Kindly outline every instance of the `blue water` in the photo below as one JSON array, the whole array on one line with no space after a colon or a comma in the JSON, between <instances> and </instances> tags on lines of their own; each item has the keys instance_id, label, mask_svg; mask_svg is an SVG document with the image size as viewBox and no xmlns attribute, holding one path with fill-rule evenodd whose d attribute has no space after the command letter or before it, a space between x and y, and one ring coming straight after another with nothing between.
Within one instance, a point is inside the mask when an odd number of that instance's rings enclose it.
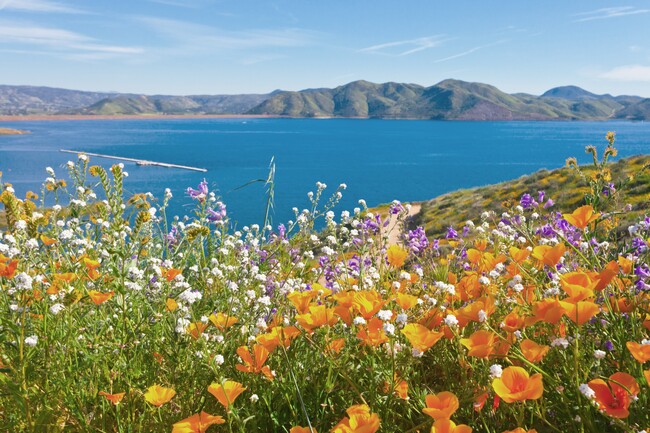
<instances>
[{"instance_id":1,"label":"blue water","mask_svg":"<svg viewBox=\"0 0 650 433\"><path fill-rule=\"evenodd\" d=\"M362 197L371 206L397 199L404 201L425 200L456 189L489 184L519 177L542 168L552 169L563 166L567 157L576 155L581 163L590 161L583 148L588 144L597 145L601 151L605 147L604 135L609 129L617 132L620 157L650 153L650 123L609 122L447 122L397 120L307 119L153 119L149 120L112 120L5 122L0 126L31 130L31 135L0 136L0 169L3 173L3 182L11 182L19 195L29 190L39 191L46 176L45 167L52 166L60 178L65 176L64 164L75 155L61 153L58 149L68 149L202 167L210 170L206 173L124 163L129 174L124 187L130 192L151 192L160 199L168 186L174 194L171 213L182 215L189 213L191 201L184 192L188 186L195 187L204 178L226 203L231 217L239 225L261 223L264 215L265 189L261 182L237 189L254 179L266 179L271 158L275 156L276 175L274 224L293 218L292 207L304 208L309 206L306 192L314 190L317 180L326 183L332 192L341 182L348 186L338 210L352 210ZM93 163L108 167L116 161L91 157Z\"/></svg>"}]
</instances>

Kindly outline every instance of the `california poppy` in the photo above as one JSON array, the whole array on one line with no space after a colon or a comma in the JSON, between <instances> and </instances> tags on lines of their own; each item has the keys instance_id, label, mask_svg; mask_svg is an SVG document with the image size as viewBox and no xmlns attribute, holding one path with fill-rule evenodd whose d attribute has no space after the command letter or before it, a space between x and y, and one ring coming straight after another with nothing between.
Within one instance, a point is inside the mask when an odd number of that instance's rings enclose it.
<instances>
[{"instance_id":1,"label":"california poppy","mask_svg":"<svg viewBox=\"0 0 650 433\"><path fill-rule=\"evenodd\" d=\"M199 414L195 414L178 422L173 424L173 428L172 433L205 433L210 426L216 424L224 424L225 420L220 416L213 416L203 411Z\"/></svg>"},{"instance_id":2,"label":"california poppy","mask_svg":"<svg viewBox=\"0 0 650 433\"><path fill-rule=\"evenodd\" d=\"M316 429L312 427L313 428L307 427L296 426L291 428L289 433L318 433Z\"/></svg>"},{"instance_id":3,"label":"california poppy","mask_svg":"<svg viewBox=\"0 0 650 433\"><path fill-rule=\"evenodd\" d=\"M436 419L429 433L472 433L472 428L464 424L456 425L454 422L447 418Z\"/></svg>"},{"instance_id":4,"label":"california poppy","mask_svg":"<svg viewBox=\"0 0 650 433\"><path fill-rule=\"evenodd\" d=\"M640 344L632 341L626 342L626 346L634 358L640 363L644 363L650 360L650 344Z\"/></svg>"},{"instance_id":5,"label":"california poppy","mask_svg":"<svg viewBox=\"0 0 650 433\"><path fill-rule=\"evenodd\" d=\"M428 415L437 420L440 419L449 419L459 407L459 401L456 395L448 391L444 391L437 394L430 394L425 397L426 407L422 410L424 414Z\"/></svg>"},{"instance_id":6,"label":"california poppy","mask_svg":"<svg viewBox=\"0 0 650 433\"><path fill-rule=\"evenodd\" d=\"M460 343L468 349L468 356L472 356L482 358L486 358L492 354L495 349L495 345L498 340L497 334L486 330L477 330L468 338L460 339Z\"/></svg>"},{"instance_id":7,"label":"california poppy","mask_svg":"<svg viewBox=\"0 0 650 433\"><path fill-rule=\"evenodd\" d=\"M364 319L368 320L374 316L383 306L385 303L380 294L373 290L364 290L364 291L355 292L351 305Z\"/></svg>"},{"instance_id":8,"label":"california poppy","mask_svg":"<svg viewBox=\"0 0 650 433\"><path fill-rule=\"evenodd\" d=\"M146 401L155 406L159 407L168 402L175 396L176 392L171 388L166 388L158 385L154 385L149 387L147 391L144 395Z\"/></svg>"},{"instance_id":9,"label":"california poppy","mask_svg":"<svg viewBox=\"0 0 650 433\"><path fill-rule=\"evenodd\" d=\"M422 352L424 352L437 343L444 334L443 332L432 331L420 324L410 323L405 326L401 331L406 337L413 347Z\"/></svg>"},{"instance_id":10,"label":"california poppy","mask_svg":"<svg viewBox=\"0 0 650 433\"><path fill-rule=\"evenodd\" d=\"M406 259L408 255L408 251L398 245L394 244L389 247L387 251L387 260L390 265L397 268L401 268L403 266Z\"/></svg>"},{"instance_id":11,"label":"california poppy","mask_svg":"<svg viewBox=\"0 0 650 433\"><path fill-rule=\"evenodd\" d=\"M227 315L221 312L216 313L218 314L213 314L209 316L209 320L220 330L224 330L228 328L238 322L237 318L231 315Z\"/></svg>"},{"instance_id":12,"label":"california poppy","mask_svg":"<svg viewBox=\"0 0 650 433\"><path fill-rule=\"evenodd\" d=\"M559 262L562 257L566 251L566 247L563 243L559 243L552 247L548 245L540 245L533 248L532 257L536 259L540 262L550 267L555 267Z\"/></svg>"},{"instance_id":13,"label":"california poppy","mask_svg":"<svg viewBox=\"0 0 650 433\"><path fill-rule=\"evenodd\" d=\"M88 294L90 298L95 305L99 305L109 300L113 297L114 293L113 291L103 293L95 290L90 290L89 289Z\"/></svg>"},{"instance_id":14,"label":"california poppy","mask_svg":"<svg viewBox=\"0 0 650 433\"><path fill-rule=\"evenodd\" d=\"M598 213L594 213L593 207L589 205L586 205L576 209L572 214L563 214L563 218L570 224L577 228L581 229L585 229L591 222L596 220L601 215Z\"/></svg>"},{"instance_id":15,"label":"california poppy","mask_svg":"<svg viewBox=\"0 0 650 433\"><path fill-rule=\"evenodd\" d=\"M549 351L550 347L545 345L540 345L529 339L524 339L526 340L521 341L520 346L522 352L524 356L529 362L534 363L540 362Z\"/></svg>"},{"instance_id":16,"label":"california poppy","mask_svg":"<svg viewBox=\"0 0 650 433\"><path fill-rule=\"evenodd\" d=\"M351 406L346 411L349 417L344 417L331 431L331 433L374 433L380 428L380 419L378 415L374 413L371 413L370 408L364 404Z\"/></svg>"},{"instance_id":17,"label":"california poppy","mask_svg":"<svg viewBox=\"0 0 650 433\"><path fill-rule=\"evenodd\" d=\"M334 313L334 309L326 307L325 305L312 305L308 307L309 313L296 315L296 321L309 332L313 332L313 329L323 326L329 325L330 326L337 322L338 318Z\"/></svg>"},{"instance_id":18,"label":"california poppy","mask_svg":"<svg viewBox=\"0 0 650 433\"><path fill-rule=\"evenodd\" d=\"M497 395L507 403L511 403L516 401L533 400L539 399L543 393L542 375L538 373L530 377L526 370L520 367L515 366L511 366L504 369L500 378L493 379L492 386Z\"/></svg>"},{"instance_id":19,"label":"california poppy","mask_svg":"<svg viewBox=\"0 0 650 433\"><path fill-rule=\"evenodd\" d=\"M124 392L120 393L110 394L103 391L101 391L97 394L103 396L110 402L114 405L118 405L121 401L125 395L125 393Z\"/></svg>"},{"instance_id":20,"label":"california poppy","mask_svg":"<svg viewBox=\"0 0 650 433\"><path fill-rule=\"evenodd\" d=\"M270 352L261 344L255 344L253 347L253 356L247 346L240 346L236 351L242 360L244 364L237 364L236 367L238 371L253 373L262 373L267 379L272 380L274 378L269 366L264 364L268 358Z\"/></svg>"},{"instance_id":21,"label":"california poppy","mask_svg":"<svg viewBox=\"0 0 650 433\"><path fill-rule=\"evenodd\" d=\"M615 418L625 418L629 416L629 406L632 398L640 392L640 388L635 379L627 373L617 372L610 376L607 382L601 379L594 379L587 384L595 393L595 400L601 410L608 415Z\"/></svg>"},{"instance_id":22,"label":"california poppy","mask_svg":"<svg viewBox=\"0 0 650 433\"><path fill-rule=\"evenodd\" d=\"M383 322L379 318L375 317L368 322L367 326L363 327L357 332L356 336L366 345L375 347L389 341L388 337L383 329Z\"/></svg>"},{"instance_id":23,"label":"california poppy","mask_svg":"<svg viewBox=\"0 0 650 433\"><path fill-rule=\"evenodd\" d=\"M212 383L208 388L208 392L210 393L227 409L235 400L246 388L240 383L233 381L227 380L222 383Z\"/></svg>"}]
</instances>

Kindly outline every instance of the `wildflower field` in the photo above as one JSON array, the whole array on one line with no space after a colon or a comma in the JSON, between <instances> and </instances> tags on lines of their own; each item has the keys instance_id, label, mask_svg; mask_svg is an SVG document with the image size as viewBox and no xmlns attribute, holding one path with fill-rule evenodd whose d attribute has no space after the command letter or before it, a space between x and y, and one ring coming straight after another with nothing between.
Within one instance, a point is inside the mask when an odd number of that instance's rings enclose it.
<instances>
[{"instance_id":1,"label":"wildflower field","mask_svg":"<svg viewBox=\"0 0 650 433\"><path fill-rule=\"evenodd\" d=\"M86 154L68 164L71 186L50 170L41 192L19 199L10 184L4 182L0 199L5 208L6 230L0 238L0 431L15 432L402 432L650 432L650 216L640 216L630 227L619 227L627 212L624 192L631 178L613 179L607 161L616 155L613 134L609 132L602 159L593 147L594 165L588 173L569 160L590 192L572 209L559 209L543 191L527 191L500 212L485 211L479 219L446 230L444 236L428 239L422 227L407 227L408 206L394 201L383 215L361 206L351 211L334 211L345 185L330 193L322 183L309 195L310 209L295 209L295 220L271 226L269 217L259 225L233 230L225 207L203 182L184 197L165 196L157 203L149 193L123 198L123 167L115 164L109 171L91 164ZM169 200L194 201L196 211L182 219L166 218ZM60 198L66 206L38 204L44 196ZM399 231L398 242L389 242L392 230ZM269 211L272 206L272 180L269 176ZM647 176L644 165L635 176Z\"/></svg>"}]
</instances>

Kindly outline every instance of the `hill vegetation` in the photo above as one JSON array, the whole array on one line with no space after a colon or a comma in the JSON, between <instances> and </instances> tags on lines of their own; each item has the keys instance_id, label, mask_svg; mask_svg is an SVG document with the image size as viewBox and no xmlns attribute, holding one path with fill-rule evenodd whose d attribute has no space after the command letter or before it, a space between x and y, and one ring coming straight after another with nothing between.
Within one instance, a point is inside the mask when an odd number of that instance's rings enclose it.
<instances>
[{"instance_id":1,"label":"hill vegetation","mask_svg":"<svg viewBox=\"0 0 650 433\"><path fill-rule=\"evenodd\" d=\"M378 84L360 80L334 88L307 89L300 91L277 91L267 94L173 96L86 92L30 86L0 86L0 115L58 114L109 115L161 115L242 114L296 117L323 117L458 120L602 120L615 119L650 120L650 100L635 96L598 95L575 86L556 87L539 96L524 93L508 94L491 85L449 79L429 87L414 84L390 82Z\"/></svg>"},{"instance_id":2,"label":"hill vegetation","mask_svg":"<svg viewBox=\"0 0 650 433\"><path fill-rule=\"evenodd\" d=\"M541 96L522 94L508 94L490 85L449 79L428 88L413 84L391 83L376 84L365 81L357 81L331 89L313 89L296 92L279 92L248 112L250 114L264 114L297 117L349 117L372 118L402 118L452 120L602 120L621 117L616 114L625 109L640 111L635 108L642 99L638 97L614 97L610 95L596 95L574 86L561 87L549 90ZM635 120L641 119L644 115L636 115Z\"/></svg>"},{"instance_id":3,"label":"hill vegetation","mask_svg":"<svg viewBox=\"0 0 650 433\"><path fill-rule=\"evenodd\" d=\"M498 221L503 212L510 212L514 206L518 204L523 194L527 193L538 199L538 191L543 191L546 198L553 197L554 205L550 208L559 212L567 212L585 204L585 195L590 188L586 181L572 168L566 167L550 171L544 170L509 181L497 184L452 192L422 203L420 213L415 216L413 224L425 227L427 235L440 238L444 237L449 226L462 227L468 219L478 223L485 212L492 212ZM618 217L620 227L624 229L650 210L650 173L640 170L650 163L650 155L626 158L610 165L612 179L627 179L626 189L614 198L620 203L631 205L630 211ZM587 177L595 173L592 167L581 168Z\"/></svg>"}]
</instances>

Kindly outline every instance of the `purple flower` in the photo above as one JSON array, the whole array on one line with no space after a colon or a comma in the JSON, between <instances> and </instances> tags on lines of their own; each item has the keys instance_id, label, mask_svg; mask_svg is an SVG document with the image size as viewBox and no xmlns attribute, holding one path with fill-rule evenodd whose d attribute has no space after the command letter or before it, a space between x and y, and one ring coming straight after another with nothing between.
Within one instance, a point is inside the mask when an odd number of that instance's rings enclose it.
<instances>
[{"instance_id":1,"label":"purple flower","mask_svg":"<svg viewBox=\"0 0 650 433\"><path fill-rule=\"evenodd\" d=\"M178 239L175 237L178 235L178 231L176 227L174 226L173 226L168 234L164 236L165 240L167 241L168 245L174 245L178 243Z\"/></svg>"},{"instance_id":2,"label":"purple flower","mask_svg":"<svg viewBox=\"0 0 650 433\"><path fill-rule=\"evenodd\" d=\"M608 185L603 187L602 193L607 196L609 197L612 194L616 192L615 186L613 183L609 183Z\"/></svg>"},{"instance_id":3,"label":"purple flower","mask_svg":"<svg viewBox=\"0 0 650 433\"><path fill-rule=\"evenodd\" d=\"M221 221L225 219L227 215L226 209L226 205L221 202L217 202L215 205L216 210L211 208L207 209L208 216L207 217L208 220L213 222L217 221Z\"/></svg>"},{"instance_id":4,"label":"purple flower","mask_svg":"<svg viewBox=\"0 0 650 433\"><path fill-rule=\"evenodd\" d=\"M186 191L191 198L199 200L201 202L205 201L208 193L208 186L205 179L198 185L198 189L196 190L190 187L188 187Z\"/></svg>"},{"instance_id":5,"label":"purple flower","mask_svg":"<svg viewBox=\"0 0 650 433\"><path fill-rule=\"evenodd\" d=\"M278 232L278 236L283 239L284 237L285 239L286 231L286 227L283 225L285 224L280 224L277 228Z\"/></svg>"},{"instance_id":6,"label":"purple flower","mask_svg":"<svg viewBox=\"0 0 650 433\"><path fill-rule=\"evenodd\" d=\"M423 227L419 226L414 230L409 230L407 237L407 244L409 248L413 253L418 254L422 252L426 249L429 244L426 234Z\"/></svg>"},{"instance_id":7,"label":"purple flower","mask_svg":"<svg viewBox=\"0 0 650 433\"><path fill-rule=\"evenodd\" d=\"M538 200L539 202L543 202L544 201L545 193L544 191L538 191Z\"/></svg>"},{"instance_id":8,"label":"purple flower","mask_svg":"<svg viewBox=\"0 0 650 433\"><path fill-rule=\"evenodd\" d=\"M554 201L552 199L548 199L546 203L543 206L544 210L545 209L552 207L554 205Z\"/></svg>"},{"instance_id":9,"label":"purple flower","mask_svg":"<svg viewBox=\"0 0 650 433\"><path fill-rule=\"evenodd\" d=\"M458 234L453 228L453 226L449 226L447 230L446 236L446 239L454 239L458 238Z\"/></svg>"},{"instance_id":10,"label":"purple flower","mask_svg":"<svg viewBox=\"0 0 650 433\"><path fill-rule=\"evenodd\" d=\"M614 350L614 346L612 342L609 340L607 340L604 344L604 349L607 351L612 351Z\"/></svg>"},{"instance_id":11,"label":"purple flower","mask_svg":"<svg viewBox=\"0 0 650 433\"><path fill-rule=\"evenodd\" d=\"M394 200L391 204L389 208L389 214L394 215L398 214L404 210L404 208L402 205L398 200Z\"/></svg>"},{"instance_id":12,"label":"purple flower","mask_svg":"<svg viewBox=\"0 0 650 433\"><path fill-rule=\"evenodd\" d=\"M530 194L526 193L527 194L523 194L520 200L520 204L524 209L528 209L537 206L537 202L534 200Z\"/></svg>"}]
</instances>

